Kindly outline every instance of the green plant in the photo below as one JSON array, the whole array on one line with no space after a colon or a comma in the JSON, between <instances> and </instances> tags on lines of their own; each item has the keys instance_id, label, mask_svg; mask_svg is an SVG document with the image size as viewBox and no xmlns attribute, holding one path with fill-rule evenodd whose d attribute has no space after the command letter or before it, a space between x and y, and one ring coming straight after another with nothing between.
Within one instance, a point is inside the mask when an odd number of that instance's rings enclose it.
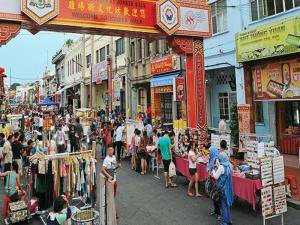
<instances>
[{"instance_id":1,"label":"green plant","mask_svg":"<svg viewBox=\"0 0 300 225\"><path fill-rule=\"evenodd\" d=\"M68 48L73 44L73 40L72 39L68 39L66 42L66 44L68 47Z\"/></svg>"},{"instance_id":2,"label":"green plant","mask_svg":"<svg viewBox=\"0 0 300 225\"><path fill-rule=\"evenodd\" d=\"M234 145L237 147L239 146L239 126L237 108L237 104L233 104L230 110L231 116L230 125L231 135L231 139Z\"/></svg>"}]
</instances>

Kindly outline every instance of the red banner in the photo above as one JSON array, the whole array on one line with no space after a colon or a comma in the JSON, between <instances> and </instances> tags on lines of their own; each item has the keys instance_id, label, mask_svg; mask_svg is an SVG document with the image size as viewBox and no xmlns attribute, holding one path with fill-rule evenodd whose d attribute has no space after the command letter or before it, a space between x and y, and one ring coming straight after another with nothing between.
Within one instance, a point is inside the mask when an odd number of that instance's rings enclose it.
<instances>
[{"instance_id":1,"label":"red banner","mask_svg":"<svg viewBox=\"0 0 300 225\"><path fill-rule=\"evenodd\" d=\"M160 58L156 60L151 61L151 74L154 75L166 73L175 71L180 70L180 57L176 55L168 55L168 56Z\"/></svg>"},{"instance_id":2,"label":"red banner","mask_svg":"<svg viewBox=\"0 0 300 225\"><path fill-rule=\"evenodd\" d=\"M185 81L184 77L176 77L175 80L175 87L173 89L174 91L175 101L183 101L185 96Z\"/></svg>"},{"instance_id":3,"label":"red banner","mask_svg":"<svg viewBox=\"0 0 300 225\"><path fill-rule=\"evenodd\" d=\"M240 133L239 142L240 142L239 147L239 151L242 152L246 151L246 149L244 147L242 139L243 136L241 134L245 133L246 134L251 132L250 121L250 106L249 104L246 104L242 105L238 105L237 108L238 113L239 129L239 135Z\"/></svg>"},{"instance_id":4,"label":"red banner","mask_svg":"<svg viewBox=\"0 0 300 225\"><path fill-rule=\"evenodd\" d=\"M207 125L206 110L206 87L204 63L203 43L199 40L195 40L194 43L194 69L195 83L196 105L197 127L203 129L205 129Z\"/></svg>"},{"instance_id":5,"label":"red banner","mask_svg":"<svg viewBox=\"0 0 300 225\"><path fill-rule=\"evenodd\" d=\"M60 21L74 23L81 22L84 28L85 22L88 24L93 24L106 25L121 28L119 27L137 28L157 30L155 26L156 22L156 11L155 7L156 1L152 0L125 0L127 1L119 0L112 1L104 0L60 0L60 12L58 17L53 22Z\"/></svg>"}]
</instances>

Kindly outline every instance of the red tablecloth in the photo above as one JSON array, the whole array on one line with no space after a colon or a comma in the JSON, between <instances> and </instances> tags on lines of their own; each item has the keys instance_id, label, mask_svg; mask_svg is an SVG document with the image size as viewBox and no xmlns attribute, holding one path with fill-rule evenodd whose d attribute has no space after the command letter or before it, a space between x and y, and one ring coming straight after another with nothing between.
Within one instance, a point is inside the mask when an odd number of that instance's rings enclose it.
<instances>
[{"instance_id":1,"label":"red tablecloth","mask_svg":"<svg viewBox=\"0 0 300 225\"><path fill-rule=\"evenodd\" d=\"M253 180L245 178L242 178L235 175L232 176L233 186L234 195L252 204L254 211L256 208L256 192L262 188L260 180ZM186 158L175 157L176 161L176 167L177 171L181 173L182 175L187 177L189 180L190 176L189 171L189 166L188 159ZM208 175L206 167L206 165L200 164L197 163L197 171L199 178L200 181L205 181Z\"/></svg>"},{"instance_id":2,"label":"red tablecloth","mask_svg":"<svg viewBox=\"0 0 300 225\"><path fill-rule=\"evenodd\" d=\"M187 158L184 158L176 157L176 165L177 171L181 173L181 174L189 179L190 179L189 167L189 163ZM208 173L206 169L206 165L199 163L197 163L197 171L198 177L200 181L205 181L208 175Z\"/></svg>"}]
</instances>

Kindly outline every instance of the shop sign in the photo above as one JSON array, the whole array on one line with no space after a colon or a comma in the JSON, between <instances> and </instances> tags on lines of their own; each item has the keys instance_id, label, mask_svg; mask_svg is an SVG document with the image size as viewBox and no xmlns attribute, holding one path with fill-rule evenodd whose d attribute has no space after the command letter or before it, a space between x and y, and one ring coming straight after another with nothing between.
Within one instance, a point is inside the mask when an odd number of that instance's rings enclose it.
<instances>
[{"instance_id":1,"label":"shop sign","mask_svg":"<svg viewBox=\"0 0 300 225\"><path fill-rule=\"evenodd\" d=\"M172 0L160 0L157 4L157 25L164 31L169 35L172 35L180 26L180 15L179 6L176 1Z\"/></svg>"},{"instance_id":2,"label":"shop sign","mask_svg":"<svg viewBox=\"0 0 300 225\"><path fill-rule=\"evenodd\" d=\"M121 82L119 81L113 80L113 105L116 106L120 106L121 94Z\"/></svg>"},{"instance_id":3,"label":"shop sign","mask_svg":"<svg viewBox=\"0 0 300 225\"><path fill-rule=\"evenodd\" d=\"M138 0L118 1L98 0L100 1L88 0L60 0L60 12L58 17L53 22L53 24L63 24L73 26L88 27L100 25L104 28L120 30L129 30L127 29L138 31L140 30L152 33L157 33L159 32L156 27L155 8L156 1L152 0Z\"/></svg>"},{"instance_id":4,"label":"shop sign","mask_svg":"<svg viewBox=\"0 0 300 225\"><path fill-rule=\"evenodd\" d=\"M180 7L180 17L181 25L175 35L181 35L202 36L211 36L211 12L209 6L197 5L196 5L192 7L194 8L188 7Z\"/></svg>"},{"instance_id":5,"label":"shop sign","mask_svg":"<svg viewBox=\"0 0 300 225\"><path fill-rule=\"evenodd\" d=\"M246 32L239 32L236 36L237 61L242 62L254 60L271 57L290 54L300 52L300 17L295 17L293 18L289 18L273 23L264 26L260 26L255 29L244 31Z\"/></svg>"},{"instance_id":6,"label":"shop sign","mask_svg":"<svg viewBox=\"0 0 300 225\"><path fill-rule=\"evenodd\" d=\"M103 80L107 80L108 79L107 70L107 61L105 60L99 63L95 64L92 65L92 82L97 84L101 84Z\"/></svg>"},{"instance_id":7,"label":"shop sign","mask_svg":"<svg viewBox=\"0 0 300 225\"><path fill-rule=\"evenodd\" d=\"M180 62L180 56L176 55L168 55L168 56L157 59L158 60L151 61L151 73L152 75L156 75L166 73L173 72L181 69Z\"/></svg>"},{"instance_id":8,"label":"shop sign","mask_svg":"<svg viewBox=\"0 0 300 225\"><path fill-rule=\"evenodd\" d=\"M59 14L59 0L22 0L21 11L25 14L31 19L39 25L41 25L47 22L55 17Z\"/></svg>"},{"instance_id":9,"label":"shop sign","mask_svg":"<svg viewBox=\"0 0 300 225\"><path fill-rule=\"evenodd\" d=\"M173 91L174 101L183 101L185 97L185 80L183 76L179 77L174 78L174 84Z\"/></svg>"},{"instance_id":10,"label":"shop sign","mask_svg":"<svg viewBox=\"0 0 300 225\"><path fill-rule=\"evenodd\" d=\"M300 100L300 60L291 60L289 61L280 61L275 63L271 63L264 66L258 66L254 68L252 72L253 77L254 100L273 100L277 101L282 100Z\"/></svg>"},{"instance_id":11,"label":"shop sign","mask_svg":"<svg viewBox=\"0 0 300 225\"><path fill-rule=\"evenodd\" d=\"M251 132L250 123L250 105L248 104L244 104L242 105L238 105L237 108L238 113L239 131L240 136L239 140L240 144L239 145L239 151L242 152L246 151L247 150L242 147L246 145L244 145L241 143L243 135L241 134L248 134Z\"/></svg>"},{"instance_id":12,"label":"shop sign","mask_svg":"<svg viewBox=\"0 0 300 225\"><path fill-rule=\"evenodd\" d=\"M162 93L168 93L173 92L173 86L162 86L160 87L156 87L152 88L152 89L155 94Z\"/></svg>"}]
</instances>

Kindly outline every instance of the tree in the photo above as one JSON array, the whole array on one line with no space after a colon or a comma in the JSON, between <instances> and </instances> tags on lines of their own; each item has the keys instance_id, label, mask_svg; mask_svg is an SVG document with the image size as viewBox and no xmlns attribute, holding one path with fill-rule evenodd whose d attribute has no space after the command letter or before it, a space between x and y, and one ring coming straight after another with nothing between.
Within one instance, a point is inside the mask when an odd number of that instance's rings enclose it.
<instances>
[{"instance_id":1,"label":"tree","mask_svg":"<svg viewBox=\"0 0 300 225\"><path fill-rule=\"evenodd\" d=\"M237 104L233 104L230 111L231 111L231 118L230 123L231 137L233 144L238 147L239 145L239 125L237 109Z\"/></svg>"},{"instance_id":2,"label":"tree","mask_svg":"<svg viewBox=\"0 0 300 225\"><path fill-rule=\"evenodd\" d=\"M71 47L73 43L74 43L72 39L68 39L66 42L66 44L68 47L69 49L70 45Z\"/></svg>"},{"instance_id":3,"label":"tree","mask_svg":"<svg viewBox=\"0 0 300 225\"><path fill-rule=\"evenodd\" d=\"M12 90L16 90L17 85L18 86L21 86L21 84L17 83L13 83L10 88Z\"/></svg>"}]
</instances>

